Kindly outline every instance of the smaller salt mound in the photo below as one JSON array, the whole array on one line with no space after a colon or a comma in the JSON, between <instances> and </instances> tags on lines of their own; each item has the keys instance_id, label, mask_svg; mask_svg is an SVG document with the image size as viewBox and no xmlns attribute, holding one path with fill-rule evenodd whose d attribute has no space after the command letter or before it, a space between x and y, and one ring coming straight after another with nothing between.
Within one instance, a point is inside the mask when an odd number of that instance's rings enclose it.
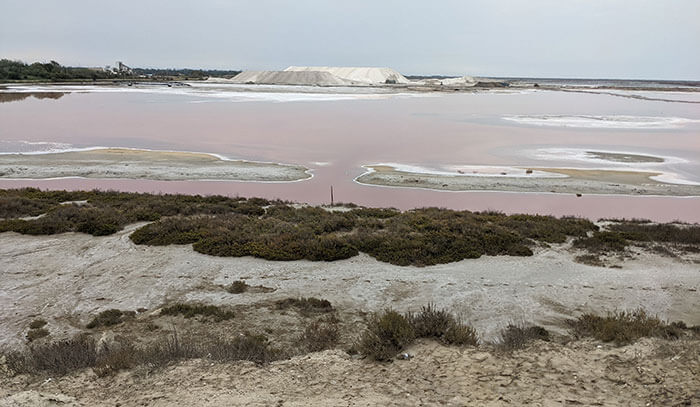
<instances>
[{"instance_id":1,"label":"smaller salt mound","mask_svg":"<svg viewBox=\"0 0 700 407\"><path fill-rule=\"evenodd\" d=\"M245 83L264 84L291 85L332 86L344 86L351 85L352 83L337 77L327 72L299 72L277 71L244 71L230 80L230 83L247 84Z\"/></svg>"},{"instance_id":2,"label":"smaller salt mound","mask_svg":"<svg viewBox=\"0 0 700 407\"><path fill-rule=\"evenodd\" d=\"M399 73L399 72L389 68L365 67L309 67L291 66L285 69L285 72L326 72L340 79L363 84L381 84L394 83L407 84L412 82Z\"/></svg>"}]
</instances>

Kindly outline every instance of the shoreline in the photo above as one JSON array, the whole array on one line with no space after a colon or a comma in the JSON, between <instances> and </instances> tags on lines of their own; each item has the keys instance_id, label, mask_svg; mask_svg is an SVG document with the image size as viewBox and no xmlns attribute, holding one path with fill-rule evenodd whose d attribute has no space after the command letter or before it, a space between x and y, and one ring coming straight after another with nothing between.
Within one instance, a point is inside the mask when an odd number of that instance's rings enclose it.
<instances>
[{"instance_id":1,"label":"shoreline","mask_svg":"<svg viewBox=\"0 0 700 407\"><path fill-rule=\"evenodd\" d=\"M167 181L236 181L259 182L292 182L306 180L314 177L310 169L298 165L230 159L221 155L209 153L169 151L113 147L91 147L84 149L72 149L68 151L54 152L4 153L0 154L0 179L15 180L42 180L76 178L103 179L141 179Z\"/></svg>"},{"instance_id":2,"label":"shoreline","mask_svg":"<svg viewBox=\"0 0 700 407\"><path fill-rule=\"evenodd\" d=\"M388 165L365 165L367 171L353 179L356 183L369 186L426 189L438 191L461 192L476 191L493 192L579 194L637 196L692 197L700 196L700 186L694 185L665 183L651 178L665 175L661 172L645 171L626 171L591 169L551 168L523 168L522 171L533 171L547 172L561 175L553 177L534 176L530 177L518 176L497 176L464 174L446 175L438 173L423 173L402 171Z\"/></svg>"}]
</instances>

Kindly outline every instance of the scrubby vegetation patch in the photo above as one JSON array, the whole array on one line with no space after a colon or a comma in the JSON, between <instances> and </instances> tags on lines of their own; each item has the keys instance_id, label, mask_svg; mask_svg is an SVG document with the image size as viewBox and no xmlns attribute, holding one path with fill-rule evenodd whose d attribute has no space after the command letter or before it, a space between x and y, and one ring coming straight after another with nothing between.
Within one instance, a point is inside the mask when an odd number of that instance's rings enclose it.
<instances>
[{"instance_id":1,"label":"scrubby vegetation patch","mask_svg":"<svg viewBox=\"0 0 700 407\"><path fill-rule=\"evenodd\" d=\"M160 312L161 315L181 315L187 318L192 318L196 316L201 316L205 318L211 318L213 321L218 322L234 318L234 312L214 305L192 304L180 303L176 303L162 308Z\"/></svg>"},{"instance_id":2,"label":"scrubby vegetation patch","mask_svg":"<svg viewBox=\"0 0 700 407\"><path fill-rule=\"evenodd\" d=\"M392 310L388 310L378 314L373 314L369 320L366 328L355 347L363 355L377 361L390 361L400 352L417 338L432 338L449 345L467 346L474 346L479 342L476 332L472 327L460 322L451 314L445 310L438 310L434 305L430 304L421 309L418 313L409 313L404 315Z\"/></svg>"},{"instance_id":3,"label":"scrubby vegetation patch","mask_svg":"<svg viewBox=\"0 0 700 407\"><path fill-rule=\"evenodd\" d=\"M592 337L605 342L614 342L618 344L625 344L633 342L642 337L658 337L666 339L677 339L683 335L683 325L676 323L669 324L661 320L656 316L650 315L642 308L631 311L621 311L610 313L606 316L600 316L588 313L568 322L573 334L577 337Z\"/></svg>"},{"instance_id":4,"label":"scrubby vegetation patch","mask_svg":"<svg viewBox=\"0 0 700 407\"><path fill-rule=\"evenodd\" d=\"M129 318L133 318L135 316L135 312L131 311L124 311L116 309L110 309L101 312L89 322L86 326L89 330L90 329L101 327L107 327L120 324Z\"/></svg>"},{"instance_id":5,"label":"scrubby vegetation patch","mask_svg":"<svg viewBox=\"0 0 700 407\"><path fill-rule=\"evenodd\" d=\"M328 300L309 297L294 298L290 297L285 299L275 301L275 307L282 310L285 309L294 308L303 314L324 313L332 312L333 310L332 304Z\"/></svg>"}]
</instances>

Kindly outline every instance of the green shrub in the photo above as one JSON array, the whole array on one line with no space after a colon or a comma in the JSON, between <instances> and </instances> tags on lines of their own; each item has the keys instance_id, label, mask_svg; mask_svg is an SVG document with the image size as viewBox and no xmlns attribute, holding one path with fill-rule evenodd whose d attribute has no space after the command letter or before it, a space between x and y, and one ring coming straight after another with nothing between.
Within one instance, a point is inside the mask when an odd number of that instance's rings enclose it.
<instances>
[{"instance_id":1,"label":"green shrub","mask_svg":"<svg viewBox=\"0 0 700 407\"><path fill-rule=\"evenodd\" d=\"M42 200L35 200L23 197L0 196L0 219L18 218L21 217L37 216L46 212L52 206L52 203Z\"/></svg>"},{"instance_id":2,"label":"green shrub","mask_svg":"<svg viewBox=\"0 0 700 407\"><path fill-rule=\"evenodd\" d=\"M330 211L315 207L293 207L283 202L254 198L231 198L220 196L159 195L127 193L111 191L44 191L30 189L0 190L0 212L12 219L0 220L0 232L11 231L26 234L54 234L74 231L96 235L108 235L122 229L126 224L145 220L154 222L133 232L130 237L134 243L151 245L192 244L195 251L214 256L253 256L269 260L288 261L294 260L329 261L351 258L361 251L381 261L399 265L427 266L492 255L532 256L532 246L540 243L560 243L571 237L576 238L574 246L595 253L623 251L631 241L655 241L682 244L686 251L700 250L700 226L657 225L632 221L611 225L611 231L599 232L597 226L585 219L530 215L507 215L496 212L477 213L434 208L425 208L402 212L392 209L370 208L356 208L349 211ZM11 218L17 215L45 213L41 218L30 220ZM88 201L86 205L61 205L61 201Z\"/></svg>"},{"instance_id":3,"label":"green shrub","mask_svg":"<svg viewBox=\"0 0 700 407\"><path fill-rule=\"evenodd\" d=\"M439 310L432 304L422 307L420 312L414 314L410 313L405 316L414 330L416 337L423 338L434 338L446 344L461 345L476 345L477 341L476 333L474 329L458 322L453 315L446 310Z\"/></svg>"},{"instance_id":4,"label":"green shrub","mask_svg":"<svg viewBox=\"0 0 700 407\"><path fill-rule=\"evenodd\" d=\"M177 303L161 309L161 315L182 315L186 318L191 318L200 315L206 318L211 318L216 322L218 322L234 318L234 312L213 305L191 304Z\"/></svg>"},{"instance_id":5,"label":"green shrub","mask_svg":"<svg viewBox=\"0 0 700 407\"><path fill-rule=\"evenodd\" d=\"M314 297L302 298L288 298L276 301L275 305L277 309L284 309L295 308L303 314L320 313L325 313L332 312L333 308L330 302L324 299L319 299Z\"/></svg>"},{"instance_id":6,"label":"green shrub","mask_svg":"<svg viewBox=\"0 0 700 407\"><path fill-rule=\"evenodd\" d=\"M664 242L693 245L700 245L700 226L694 225L689 225L679 226L668 224L649 224L634 222L627 222L610 225L610 229L615 232L619 233L629 240L640 241Z\"/></svg>"},{"instance_id":7,"label":"green shrub","mask_svg":"<svg viewBox=\"0 0 700 407\"><path fill-rule=\"evenodd\" d=\"M573 247L583 249L593 253L620 252L625 250L629 243L622 235L616 232L602 231L604 232L596 232L590 237L581 238L574 240Z\"/></svg>"},{"instance_id":8,"label":"green shrub","mask_svg":"<svg viewBox=\"0 0 700 407\"><path fill-rule=\"evenodd\" d=\"M172 362L185 359L204 358L219 361L247 360L257 363L265 363L285 357L283 353L269 346L269 342L264 336L245 333L229 338L208 338L190 337L180 338L175 332L172 336L160 338L148 345L139 347L128 341L121 341L119 346L97 350L95 339L89 336L81 335L71 339L56 342L35 344L20 351L15 351L4 354L6 364L12 374L32 374L41 373L59 376L85 368L92 368L99 377L141 365L153 366L164 366Z\"/></svg>"},{"instance_id":9,"label":"green shrub","mask_svg":"<svg viewBox=\"0 0 700 407\"><path fill-rule=\"evenodd\" d=\"M442 342L449 345L464 346L476 346L478 342L478 338L476 330L472 327L458 322L457 320L445 333L442 337Z\"/></svg>"},{"instance_id":10,"label":"green shrub","mask_svg":"<svg viewBox=\"0 0 700 407\"><path fill-rule=\"evenodd\" d=\"M618 344L625 344L633 342L642 337L658 337L668 339L676 339L683 335L683 329L676 325L670 325L655 316L651 316L644 310L640 308L633 311L623 311L611 313L604 317L589 313L585 314L574 320L569 320L568 323L576 337L590 336L605 342L614 342Z\"/></svg>"},{"instance_id":11,"label":"green shrub","mask_svg":"<svg viewBox=\"0 0 700 407\"><path fill-rule=\"evenodd\" d=\"M528 326L509 324L501 333L501 338L499 344L501 348L508 350L520 349L533 340L538 340L549 341L550 337L549 332L544 328L540 326Z\"/></svg>"},{"instance_id":12,"label":"green shrub","mask_svg":"<svg viewBox=\"0 0 700 407\"><path fill-rule=\"evenodd\" d=\"M237 280L239 281L234 281L227 289L228 292L234 294L238 294L246 292L248 290L249 286L246 282L242 280Z\"/></svg>"},{"instance_id":13,"label":"green shrub","mask_svg":"<svg viewBox=\"0 0 700 407\"><path fill-rule=\"evenodd\" d=\"M47 323L45 320L41 319L36 319L31 322L29 326L30 329L38 329L44 327Z\"/></svg>"},{"instance_id":14,"label":"green shrub","mask_svg":"<svg viewBox=\"0 0 700 407\"><path fill-rule=\"evenodd\" d=\"M13 363L9 366L15 373L23 373L44 372L56 375L63 375L71 371L94 366L97 358L95 343L92 338L85 336L80 336L75 338L51 343L40 344L29 348L26 354L22 355L16 355L13 359Z\"/></svg>"},{"instance_id":15,"label":"green shrub","mask_svg":"<svg viewBox=\"0 0 700 407\"><path fill-rule=\"evenodd\" d=\"M86 328L91 329L99 327L104 327L116 325L122 323L124 319L128 314L120 310L116 309L110 309L101 312L89 322L86 326Z\"/></svg>"},{"instance_id":16,"label":"green shrub","mask_svg":"<svg viewBox=\"0 0 700 407\"><path fill-rule=\"evenodd\" d=\"M49 335L49 331L47 329L43 328L38 328L34 329L30 329L27 334L27 340L30 342L45 337Z\"/></svg>"},{"instance_id":17,"label":"green shrub","mask_svg":"<svg viewBox=\"0 0 700 407\"><path fill-rule=\"evenodd\" d=\"M336 319L332 318L326 318L319 320L315 320L308 324L304 331L300 336L299 341L305 348L308 352L316 352L334 348L337 344L339 339L340 333Z\"/></svg>"},{"instance_id":18,"label":"green shrub","mask_svg":"<svg viewBox=\"0 0 700 407\"><path fill-rule=\"evenodd\" d=\"M388 361L393 359L399 352L412 343L415 338L415 331L406 317L392 310L388 310L380 314L373 315L368 322L367 328L361 336L357 345L357 348L360 353L377 361Z\"/></svg>"}]
</instances>

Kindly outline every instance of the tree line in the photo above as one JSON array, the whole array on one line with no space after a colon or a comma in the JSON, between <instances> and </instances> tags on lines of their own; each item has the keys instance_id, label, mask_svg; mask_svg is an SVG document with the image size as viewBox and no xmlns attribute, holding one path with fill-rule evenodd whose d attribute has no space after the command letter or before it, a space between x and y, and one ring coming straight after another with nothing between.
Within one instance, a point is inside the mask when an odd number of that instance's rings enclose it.
<instances>
[{"instance_id":1,"label":"tree line","mask_svg":"<svg viewBox=\"0 0 700 407\"><path fill-rule=\"evenodd\" d=\"M133 68L131 72L115 72L99 68L73 67L63 66L55 61L44 63L37 62L29 64L23 62L6 59L0 59L0 81L34 81L38 80L47 81L94 80L121 79L141 79L145 78L174 80L181 79L201 79L212 76L234 76L241 71L227 70L176 69Z\"/></svg>"}]
</instances>

